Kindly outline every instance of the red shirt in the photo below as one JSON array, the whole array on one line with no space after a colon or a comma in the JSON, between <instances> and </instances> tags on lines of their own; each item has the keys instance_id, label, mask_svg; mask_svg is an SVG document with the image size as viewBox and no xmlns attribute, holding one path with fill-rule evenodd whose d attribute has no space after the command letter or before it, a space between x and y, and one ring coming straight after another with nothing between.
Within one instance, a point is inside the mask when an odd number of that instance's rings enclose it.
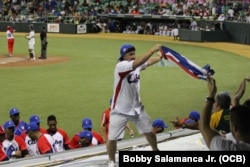
<instances>
[{"instance_id":1,"label":"red shirt","mask_svg":"<svg viewBox=\"0 0 250 167\"><path fill-rule=\"evenodd\" d=\"M108 135L109 123L110 117L110 113L111 109L109 108L108 108L102 113L102 117L101 124L104 128L105 126L106 139Z\"/></svg>"},{"instance_id":2,"label":"red shirt","mask_svg":"<svg viewBox=\"0 0 250 167\"><path fill-rule=\"evenodd\" d=\"M54 148L53 147L54 143L53 139L50 135L46 134L44 134L40 136L37 140L37 146L40 153L41 154L46 154L48 152L55 152Z\"/></svg>"},{"instance_id":3,"label":"red shirt","mask_svg":"<svg viewBox=\"0 0 250 167\"><path fill-rule=\"evenodd\" d=\"M96 145L103 144L105 143L101 135L94 131L91 131L93 136L92 141L92 145ZM77 135L81 132L78 132L78 133L74 135L69 144L69 146L71 149L80 148L80 144L79 143L80 137Z\"/></svg>"},{"instance_id":4,"label":"red shirt","mask_svg":"<svg viewBox=\"0 0 250 167\"><path fill-rule=\"evenodd\" d=\"M0 161L3 161L8 159L6 154L2 146L0 144Z\"/></svg>"}]
</instances>

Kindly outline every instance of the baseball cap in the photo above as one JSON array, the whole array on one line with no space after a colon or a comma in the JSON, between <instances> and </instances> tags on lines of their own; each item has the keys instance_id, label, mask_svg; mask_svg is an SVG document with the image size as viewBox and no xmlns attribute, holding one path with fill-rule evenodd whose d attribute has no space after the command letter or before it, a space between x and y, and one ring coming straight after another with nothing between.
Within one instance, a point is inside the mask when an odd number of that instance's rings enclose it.
<instances>
[{"instance_id":1,"label":"baseball cap","mask_svg":"<svg viewBox=\"0 0 250 167\"><path fill-rule=\"evenodd\" d=\"M85 130L81 132L77 135L81 138L85 138L89 140L90 142L92 140L93 136L91 132L87 130Z\"/></svg>"},{"instance_id":2,"label":"baseball cap","mask_svg":"<svg viewBox=\"0 0 250 167\"><path fill-rule=\"evenodd\" d=\"M20 112L19 111L17 108L12 108L12 110L11 108L9 112L11 116L16 114Z\"/></svg>"},{"instance_id":3,"label":"baseball cap","mask_svg":"<svg viewBox=\"0 0 250 167\"><path fill-rule=\"evenodd\" d=\"M5 129L12 127L16 127L15 126L13 122L14 121L6 121L3 126Z\"/></svg>"},{"instance_id":4,"label":"baseball cap","mask_svg":"<svg viewBox=\"0 0 250 167\"><path fill-rule=\"evenodd\" d=\"M195 120L199 120L200 118L200 113L196 111L191 111L189 114L189 118Z\"/></svg>"},{"instance_id":5,"label":"baseball cap","mask_svg":"<svg viewBox=\"0 0 250 167\"><path fill-rule=\"evenodd\" d=\"M135 51L136 50L134 46L130 44L126 44L122 45L122 47L120 49L120 55L118 60L121 61L126 53L133 51Z\"/></svg>"},{"instance_id":6,"label":"baseball cap","mask_svg":"<svg viewBox=\"0 0 250 167\"><path fill-rule=\"evenodd\" d=\"M92 120L89 118L84 118L82 121L82 126L84 129L91 128L92 128Z\"/></svg>"},{"instance_id":7,"label":"baseball cap","mask_svg":"<svg viewBox=\"0 0 250 167\"><path fill-rule=\"evenodd\" d=\"M30 118L30 124L31 122L40 123L41 120L40 120L39 116L35 115L32 115Z\"/></svg>"},{"instance_id":8,"label":"baseball cap","mask_svg":"<svg viewBox=\"0 0 250 167\"><path fill-rule=\"evenodd\" d=\"M32 122L28 124L26 130L28 131L26 132L32 131L39 130L39 128L37 124L38 123Z\"/></svg>"},{"instance_id":9,"label":"baseball cap","mask_svg":"<svg viewBox=\"0 0 250 167\"><path fill-rule=\"evenodd\" d=\"M168 128L168 127L164 122L162 119L155 119L152 124L153 127L157 127Z\"/></svg>"},{"instance_id":10,"label":"baseball cap","mask_svg":"<svg viewBox=\"0 0 250 167\"><path fill-rule=\"evenodd\" d=\"M0 129L0 134L5 134L5 130L3 126L1 124Z\"/></svg>"},{"instance_id":11,"label":"baseball cap","mask_svg":"<svg viewBox=\"0 0 250 167\"><path fill-rule=\"evenodd\" d=\"M187 124L190 124L196 122L192 119L188 119L184 122Z\"/></svg>"}]
</instances>

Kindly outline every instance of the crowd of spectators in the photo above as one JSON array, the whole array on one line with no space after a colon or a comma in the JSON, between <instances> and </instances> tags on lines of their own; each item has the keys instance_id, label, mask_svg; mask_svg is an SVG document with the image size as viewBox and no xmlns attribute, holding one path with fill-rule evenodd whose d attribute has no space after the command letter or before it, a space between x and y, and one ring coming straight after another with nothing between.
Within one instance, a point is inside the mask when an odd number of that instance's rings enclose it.
<instances>
[{"instance_id":1,"label":"crowd of spectators","mask_svg":"<svg viewBox=\"0 0 250 167\"><path fill-rule=\"evenodd\" d=\"M250 23L250 2L237 0L238 1L208 0L140 0L35 0L0 0L0 21L17 22L30 22L34 23L38 22L47 23L60 23L81 24L90 22L94 22L100 24L101 31L110 32L148 33L155 34L160 34L159 26L167 26L171 30L175 28L191 28L189 23L181 22L183 23L169 22L163 25L157 24L152 25L152 29L149 30L151 23L138 23L132 22L126 23L122 23L118 20L110 19L104 16L108 14L114 15L119 14L144 15L178 16L189 16L197 19L216 20L221 19L220 15L224 16L223 21L245 22ZM157 31L153 28L157 26Z\"/></svg>"}]
</instances>

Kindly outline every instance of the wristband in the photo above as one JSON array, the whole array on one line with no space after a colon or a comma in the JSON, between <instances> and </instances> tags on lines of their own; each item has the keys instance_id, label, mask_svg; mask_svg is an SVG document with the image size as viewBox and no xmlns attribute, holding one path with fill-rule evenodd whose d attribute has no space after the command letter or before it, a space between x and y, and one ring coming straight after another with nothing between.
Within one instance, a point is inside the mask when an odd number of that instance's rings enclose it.
<instances>
[{"instance_id":1,"label":"wristband","mask_svg":"<svg viewBox=\"0 0 250 167\"><path fill-rule=\"evenodd\" d=\"M214 98L210 97L206 97L206 102L208 102L209 101L214 103L215 102Z\"/></svg>"},{"instance_id":2,"label":"wristband","mask_svg":"<svg viewBox=\"0 0 250 167\"><path fill-rule=\"evenodd\" d=\"M16 155L16 151L13 151L11 155L14 156Z\"/></svg>"}]
</instances>

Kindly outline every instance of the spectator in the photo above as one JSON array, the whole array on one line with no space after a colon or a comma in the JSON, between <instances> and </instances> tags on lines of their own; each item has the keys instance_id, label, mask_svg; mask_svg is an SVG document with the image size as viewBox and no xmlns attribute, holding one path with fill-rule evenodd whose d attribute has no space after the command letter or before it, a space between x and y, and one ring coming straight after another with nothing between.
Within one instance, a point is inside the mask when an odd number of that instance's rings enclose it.
<instances>
[{"instance_id":1,"label":"spectator","mask_svg":"<svg viewBox=\"0 0 250 167\"><path fill-rule=\"evenodd\" d=\"M196 111L191 111L189 114L189 116L185 118L179 120L177 116L176 119L177 120L171 121L170 121L173 125L174 127L178 129L179 128L186 128L195 130L199 129L199 123L200 117L200 113Z\"/></svg>"},{"instance_id":2,"label":"spectator","mask_svg":"<svg viewBox=\"0 0 250 167\"><path fill-rule=\"evenodd\" d=\"M231 7L230 7L227 13L228 13L229 17L228 16L228 20L233 21L234 19L234 9Z\"/></svg>"},{"instance_id":3,"label":"spectator","mask_svg":"<svg viewBox=\"0 0 250 167\"><path fill-rule=\"evenodd\" d=\"M163 120L158 118L159 119L155 119L152 124L153 129L152 132L152 133L157 134L157 133L161 133L167 128L169 127L164 123L164 121Z\"/></svg>"},{"instance_id":4,"label":"spectator","mask_svg":"<svg viewBox=\"0 0 250 167\"><path fill-rule=\"evenodd\" d=\"M162 60L162 55L160 51L163 46L158 44L153 46L150 50L146 51L141 57L136 58L135 53L135 47L130 44L125 44L121 46L120 51L119 62L116 64L114 72L113 98L111 108L110 122L109 129L107 149L109 157L109 167L115 167L115 154L117 147L117 140L119 136L126 127L127 121L132 121L136 125L138 130L140 134L144 134L149 143L154 151L159 151L157 144L156 135L152 133L152 126L150 122L150 118L145 111L140 99L139 91L140 85L140 71L145 69L150 66L157 63ZM158 53L158 57L152 57L156 52Z\"/></svg>"},{"instance_id":5,"label":"spectator","mask_svg":"<svg viewBox=\"0 0 250 167\"><path fill-rule=\"evenodd\" d=\"M172 35L173 33L174 40L178 40L179 34L179 32L177 26L175 26L172 30Z\"/></svg>"},{"instance_id":6,"label":"spectator","mask_svg":"<svg viewBox=\"0 0 250 167\"><path fill-rule=\"evenodd\" d=\"M5 130L6 134L5 139L2 143L2 147L3 147L6 153L9 158L9 159L13 159L27 157L29 156L28 151L26 145L24 141L21 137L14 134L15 126L13 122L11 121L7 121L3 126Z\"/></svg>"},{"instance_id":7,"label":"spectator","mask_svg":"<svg viewBox=\"0 0 250 167\"><path fill-rule=\"evenodd\" d=\"M224 21L225 19L225 18L224 14L220 14L220 15L217 20L220 21Z\"/></svg>"},{"instance_id":8,"label":"spectator","mask_svg":"<svg viewBox=\"0 0 250 167\"><path fill-rule=\"evenodd\" d=\"M69 149L68 145L70 141L68 135L63 129L57 128L57 121L55 116L53 115L49 115L51 116L48 116L47 120L47 124L49 128L47 129L47 133L52 136L53 139L55 143L54 147L55 147L57 152L61 152L62 151L67 150Z\"/></svg>"},{"instance_id":9,"label":"spectator","mask_svg":"<svg viewBox=\"0 0 250 167\"><path fill-rule=\"evenodd\" d=\"M101 133L104 140L107 141L108 137L108 131L110 118L110 114L111 108L109 107L102 113L101 126ZM126 130L127 128L129 132L131 137L134 137L134 132L132 128L130 127L129 123L127 123L126 128ZM118 141L122 140L122 139L124 136L125 130L122 134L121 132L120 138L119 136ZM109 102L110 102L110 106L112 102L112 97Z\"/></svg>"},{"instance_id":10,"label":"spectator","mask_svg":"<svg viewBox=\"0 0 250 167\"><path fill-rule=\"evenodd\" d=\"M243 96L245 92L246 85L247 84L245 83L250 81L250 76L246 77L245 77L240 84L239 88L237 90L234 95L233 100L233 106L241 105L240 104L240 100ZM232 133L233 132L230 132L225 135L226 139L233 141L235 144L236 142L235 138ZM244 105L249 106L250 108L250 100L249 98L245 100L243 104Z\"/></svg>"},{"instance_id":11,"label":"spectator","mask_svg":"<svg viewBox=\"0 0 250 167\"><path fill-rule=\"evenodd\" d=\"M191 23L190 27L191 25L191 30L198 30L198 25L195 19L193 17Z\"/></svg>"},{"instance_id":12,"label":"spectator","mask_svg":"<svg viewBox=\"0 0 250 167\"><path fill-rule=\"evenodd\" d=\"M208 87L209 95L206 102L201 118L200 126L200 130L205 141L207 145L210 150L227 151L229 151L250 150L250 144L249 140L250 136L250 129L245 127L250 127L250 120L249 122L250 114L250 110L249 106L241 105L233 106L230 112L230 128L232 133L236 140L236 143L230 140L225 140L223 136L217 131L216 131L209 125L210 123L211 115L211 111L214 105L216 92L217 92L217 88L215 80L208 75L207 78Z\"/></svg>"},{"instance_id":13,"label":"spectator","mask_svg":"<svg viewBox=\"0 0 250 167\"><path fill-rule=\"evenodd\" d=\"M79 133L79 144L81 148L84 147L93 146L92 141L93 136L91 132L87 130L83 130L83 131Z\"/></svg>"},{"instance_id":14,"label":"spectator","mask_svg":"<svg viewBox=\"0 0 250 167\"><path fill-rule=\"evenodd\" d=\"M235 106L240 104L240 100L243 96L245 92L246 84L246 82L250 82L250 76L243 78L242 82L241 82L239 87L235 93L233 99L233 105Z\"/></svg>"},{"instance_id":15,"label":"spectator","mask_svg":"<svg viewBox=\"0 0 250 167\"><path fill-rule=\"evenodd\" d=\"M33 122L27 125L27 133L30 138L34 141L36 141L37 145L37 154L45 154L57 152L56 151L54 147L55 143L53 139L50 135L46 134L42 134L39 130L39 128L37 124Z\"/></svg>"},{"instance_id":16,"label":"spectator","mask_svg":"<svg viewBox=\"0 0 250 167\"><path fill-rule=\"evenodd\" d=\"M40 155L40 154L37 147L36 140L32 140L29 136L28 134L27 136L27 131L23 131L21 135L21 136L24 140L28 149L29 155L32 156L36 156ZM38 125L39 129L39 131L43 134L47 133L46 132L46 130L40 127L40 121L41 121L38 115L33 115L31 116L30 117L30 123L36 123Z\"/></svg>"},{"instance_id":17,"label":"spectator","mask_svg":"<svg viewBox=\"0 0 250 167\"><path fill-rule=\"evenodd\" d=\"M9 112L11 120L12 120L15 126L15 135L16 135L20 136L23 131L25 131L27 124L27 123L21 120L20 119L20 114L19 109L15 108L11 108Z\"/></svg>"},{"instance_id":18,"label":"spectator","mask_svg":"<svg viewBox=\"0 0 250 167\"><path fill-rule=\"evenodd\" d=\"M215 101L213 107L211 116L210 127L215 129L223 133L223 134L228 133L230 132L230 128L229 119L230 113L231 99L228 93L222 92L223 93L218 93L215 97Z\"/></svg>"}]
</instances>

